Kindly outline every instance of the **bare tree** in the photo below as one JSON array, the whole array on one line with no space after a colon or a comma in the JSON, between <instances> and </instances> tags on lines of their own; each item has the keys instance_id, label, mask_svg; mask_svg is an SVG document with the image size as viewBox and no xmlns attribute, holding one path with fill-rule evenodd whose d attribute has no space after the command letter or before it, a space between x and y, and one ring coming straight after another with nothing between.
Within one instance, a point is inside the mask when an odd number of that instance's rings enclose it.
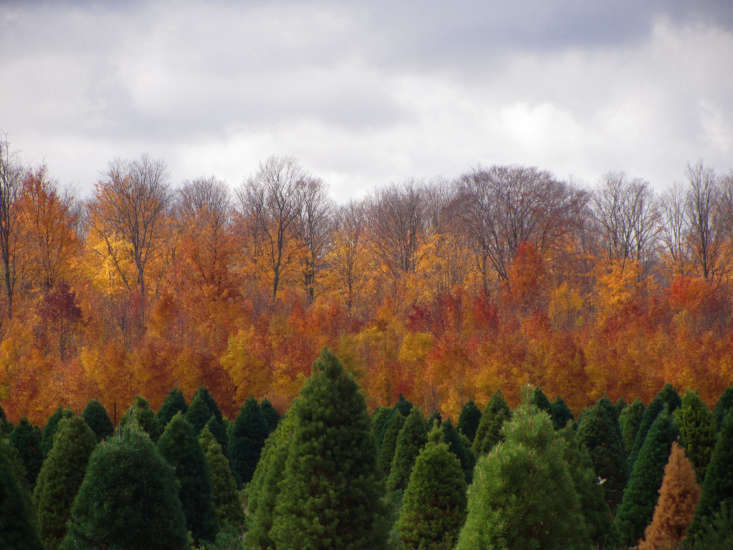
<instances>
[{"instance_id":1,"label":"bare tree","mask_svg":"<svg viewBox=\"0 0 733 550\"><path fill-rule=\"evenodd\" d=\"M687 170L688 186L685 208L692 252L696 262L699 266L704 278L708 279L717 275L721 268L719 263L723 241L721 202L721 189L713 171L704 167L702 163L694 165L689 165Z\"/></svg>"},{"instance_id":2,"label":"bare tree","mask_svg":"<svg viewBox=\"0 0 733 550\"><path fill-rule=\"evenodd\" d=\"M662 242L667 253L671 259L675 270L680 274L684 273L688 252L687 232L688 233L686 214L685 195L684 189L678 184L676 184L662 196L661 205L661 234Z\"/></svg>"},{"instance_id":3,"label":"bare tree","mask_svg":"<svg viewBox=\"0 0 733 550\"><path fill-rule=\"evenodd\" d=\"M13 302L15 287L17 280L17 258L19 238L18 229L18 204L21 191L23 171L10 153L7 139L0 139L0 255L2 259L4 282L7 304L7 317L12 319L13 311Z\"/></svg>"},{"instance_id":4,"label":"bare tree","mask_svg":"<svg viewBox=\"0 0 733 550\"><path fill-rule=\"evenodd\" d=\"M332 205L327 195L327 188L321 180L314 178L305 178L302 183L301 192L301 209L299 223L299 234L305 247L305 253L303 261L303 273L305 290L308 303L312 303L315 295L315 286L317 274L323 266L323 261L330 242L332 219Z\"/></svg>"},{"instance_id":5,"label":"bare tree","mask_svg":"<svg viewBox=\"0 0 733 550\"><path fill-rule=\"evenodd\" d=\"M363 260L366 225L366 213L363 203L352 202L338 209L335 217L334 230L336 242L334 249L334 258L331 264L331 270L337 274L338 278L345 288L347 308L350 312L354 306L355 299L360 288L360 283L363 279L361 268Z\"/></svg>"}]
</instances>

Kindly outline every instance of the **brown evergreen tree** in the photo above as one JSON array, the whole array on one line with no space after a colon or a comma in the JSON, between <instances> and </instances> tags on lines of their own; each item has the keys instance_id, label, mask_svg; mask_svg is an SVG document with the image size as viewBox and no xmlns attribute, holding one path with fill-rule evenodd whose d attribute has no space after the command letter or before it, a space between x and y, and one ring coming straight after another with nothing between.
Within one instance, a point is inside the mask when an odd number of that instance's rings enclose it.
<instances>
[{"instance_id":1,"label":"brown evergreen tree","mask_svg":"<svg viewBox=\"0 0 733 550\"><path fill-rule=\"evenodd\" d=\"M639 543L638 550L670 550L678 548L686 535L688 527L692 521L701 490L697 482L694 468L685 454L684 449L675 442L672 446L669 460L665 468L663 481L660 490L660 496L656 506L651 524L646 528L644 540Z\"/></svg>"}]
</instances>

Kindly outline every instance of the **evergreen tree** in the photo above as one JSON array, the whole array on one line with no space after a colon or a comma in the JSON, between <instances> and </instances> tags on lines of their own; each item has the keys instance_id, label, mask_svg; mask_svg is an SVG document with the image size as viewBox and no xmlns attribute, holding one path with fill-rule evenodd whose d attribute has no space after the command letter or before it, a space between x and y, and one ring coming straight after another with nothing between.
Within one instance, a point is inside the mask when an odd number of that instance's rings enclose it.
<instances>
[{"instance_id":1,"label":"evergreen tree","mask_svg":"<svg viewBox=\"0 0 733 550\"><path fill-rule=\"evenodd\" d=\"M630 476L628 483L623 493L623 498L616 515L616 525L622 544L629 546L636 543L641 537L645 528L652 518L664 472L664 467L667 463L672 443L677 438L677 431L666 406L664 406L662 412L657 416L649 431Z\"/></svg>"},{"instance_id":2,"label":"evergreen tree","mask_svg":"<svg viewBox=\"0 0 733 550\"><path fill-rule=\"evenodd\" d=\"M229 448L230 442L229 433L234 426L228 427L226 419L219 419L214 415L212 414L205 426L215 438L222 448L223 452L228 459L230 459L229 454Z\"/></svg>"},{"instance_id":3,"label":"evergreen tree","mask_svg":"<svg viewBox=\"0 0 733 550\"><path fill-rule=\"evenodd\" d=\"M623 442L627 455L631 452L638 429L645 411L645 407L639 398L636 398L632 404L625 407L619 414L619 423L621 430Z\"/></svg>"},{"instance_id":4,"label":"evergreen tree","mask_svg":"<svg viewBox=\"0 0 733 550\"><path fill-rule=\"evenodd\" d=\"M135 402L125 414L122 418L120 424L124 428L134 419L137 423L150 437L153 441L157 441L162 432L162 429L156 415L145 398L141 396L137 396Z\"/></svg>"},{"instance_id":5,"label":"evergreen tree","mask_svg":"<svg viewBox=\"0 0 733 550\"><path fill-rule=\"evenodd\" d=\"M236 481L226 457L220 445L208 428L204 427L199 437L199 441L210 475L212 501L219 525L223 528L228 525L240 533L244 525L244 514L238 497Z\"/></svg>"},{"instance_id":6,"label":"evergreen tree","mask_svg":"<svg viewBox=\"0 0 733 550\"><path fill-rule=\"evenodd\" d=\"M41 432L39 427L32 425L24 416L11 433L9 439L16 449L25 469L25 475L30 487L33 487L43 461L41 450Z\"/></svg>"},{"instance_id":7,"label":"evergreen tree","mask_svg":"<svg viewBox=\"0 0 733 550\"><path fill-rule=\"evenodd\" d=\"M577 428L578 438L588 449L595 472L599 478L604 479L605 496L610 508L613 512L621 501L623 491L627 481L626 456L614 406L607 398L603 397L592 407L585 412Z\"/></svg>"},{"instance_id":8,"label":"evergreen tree","mask_svg":"<svg viewBox=\"0 0 733 550\"><path fill-rule=\"evenodd\" d=\"M530 400L530 404L535 406L540 410L545 412L552 417L552 407L551 403L544 393L540 387L535 387L531 395Z\"/></svg>"},{"instance_id":9,"label":"evergreen tree","mask_svg":"<svg viewBox=\"0 0 733 550\"><path fill-rule=\"evenodd\" d=\"M566 426L567 422L572 422L574 418L572 413L561 397L557 397L556 401L551 404L551 415L555 429L560 429Z\"/></svg>"},{"instance_id":10,"label":"evergreen tree","mask_svg":"<svg viewBox=\"0 0 733 550\"><path fill-rule=\"evenodd\" d=\"M278 550L316 549L373 549L381 547L383 535L377 528L381 511L381 484L376 470L375 447L370 432L370 421L363 396L356 383L344 370L339 360L329 350L324 350L314 364L313 373L293 406L296 424L285 467L280 494L275 509L271 534Z\"/></svg>"},{"instance_id":11,"label":"evergreen tree","mask_svg":"<svg viewBox=\"0 0 733 550\"><path fill-rule=\"evenodd\" d=\"M129 421L119 434L99 443L91 455L83 481L74 502L66 536L61 546L63 550L110 548L121 550L139 550L142 542L147 550L177 550L188 548L185 516L178 495L178 486L173 468L161 456L148 436L135 421Z\"/></svg>"},{"instance_id":12,"label":"evergreen tree","mask_svg":"<svg viewBox=\"0 0 733 550\"><path fill-rule=\"evenodd\" d=\"M378 451L381 446L385 431L394 409L384 407L379 407L372 416L371 433L375 441L375 444Z\"/></svg>"},{"instance_id":13,"label":"evergreen tree","mask_svg":"<svg viewBox=\"0 0 733 550\"><path fill-rule=\"evenodd\" d=\"M173 388L169 394L166 397L157 413L157 418L161 429L165 429L169 421L179 412L185 414L187 409L187 404L183 393L177 388Z\"/></svg>"},{"instance_id":14,"label":"evergreen tree","mask_svg":"<svg viewBox=\"0 0 733 550\"><path fill-rule=\"evenodd\" d=\"M628 405L622 396L617 401L614 406L616 410L617 414L617 418L622 412Z\"/></svg>"},{"instance_id":15,"label":"evergreen tree","mask_svg":"<svg viewBox=\"0 0 733 550\"><path fill-rule=\"evenodd\" d=\"M469 440L454 428L449 418L440 425L442 432L443 441L448 444L449 450L456 455L460 463L465 476L466 483L470 483L472 479L472 475L475 462L475 457L471 449Z\"/></svg>"},{"instance_id":16,"label":"evergreen tree","mask_svg":"<svg viewBox=\"0 0 733 550\"><path fill-rule=\"evenodd\" d=\"M709 462L702 486L702 492L690 530L692 536L697 536L702 530L705 524L709 522L722 505L733 506L733 454L733 412L729 412L724 420Z\"/></svg>"},{"instance_id":17,"label":"evergreen tree","mask_svg":"<svg viewBox=\"0 0 733 550\"><path fill-rule=\"evenodd\" d=\"M715 443L716 433L713 416L711 412L695 391L688 390L683 397L681 406L674 413L674 419L680 433L680 440L697 473L697 479L702 482L705 476L705 472Z\"/></svg>"},{"instance_id":18,"label":"evergreen tree","mask_svg":"<svg viewBox=\"0 0 733 550\"><path fill-rule=\"evenodd\" d=\"M255 399L250 396L242 407L233 427L229 444L229 453L231 460L233 472L240 486L250 482L260 456L261 451L269 432L267 423L261 412Z\"/></svg>"},{"instance_id":19,"label":"evergreen tree","mask_svg":"<svg viewBox=\"0 0 733 550\"><path fill-rule=\"evenodd\" d=\"M459 418L457 427L460 432L468 438L471 442L474 440L477 428L481 419L481 412L472 400L470 400L463 405Z\"/></svg>"},{"instance_id":20,"label":"evergreen tree","mask_svg":"<svg viewBox=\"0 0 733 550\"><path fill-rule=\"evenodd\" d=\"M48 455L53 445L54 439L59 423L62 418L71 416L71 411L67 409L65 410L59 406L55 412L51 415L42 431L41 446L41 453L44 458Z\"/></svg>"},{"instance_id":21,"label":"evergreen tree","mask_svg":"<svg viewBox=\"0 0 733 550\"><path fill-rule=\"evenodd\" d=\"M687 458L683 449L674 442L671 449L669 460L665 468L662 484L651 524L646 528L644 539L638 546L639 550L655 550L661 548L678 548L685 537L688 528L693 518L696 505L700 496L700 487L696 480L696 474L692 464Z\"/></svg>"},{"instance_id":22,"label":"evergreen tree","mask_svg":"<svg viewBox=\"0 0 733 550\"><path fill-rule=\"evenodd\" d=\"M114 427L104 406L97 399L92 399L85 408L82 414L83 419L94 433L98 441L100 441L112 435L114 431Z\"/></svg>"},{"instance_id":23,"label":"evergreen tree","mask_svg":"<svg viewBox=\"0 0 733 550\"><path fill-rule=\"evenodd\" d=\"M195 541L204 540L213 541L217 531L216 515L212 502L212 493L208 467L192 426L188 423L180 411L169 422L156 445L163 458L174 468L176 477L180 485L179 496L182 505L188 528L191 532Z\"/></svg>"},{"instance_id":24,"label":"evergreen tree","mask_svg":"<svg viewBox=\"0 0 733 550\"><path fill-rule=\"evenodd\" d=\"M704 521L699 529L698 534L694 538L690 537L685 541L688 547L700 550L730 550L733 546L733 505L727 504L723 504L709 521Z\"/></svg>"},{"instance_id":25,"label":"evergreen tree","mask_svg":"<svg viewBox=\"0 0 733 550\"><path fill-rule=\"evenodd\" d=\"M69 518L74 499L82 482L89 458L97 442L96 436L82 418L77 416L62 418L58 424L54 443L40 470L34 491L34 495L40 535L46 550L56 550L66 535L66 523Z\"/></svg>"},{"instance_id":26,"label":"evergreen tree","mask_svg":"<svg viewBox=\"0 0 733 550\"><path fill-rule=\"evenodd\" d=\"M397 438L394 456L386 483L386 491L404 490L408 482L414 461L427 440L427 424L419 409L413 406Z\"/></svg>"},{"instance_id":27,"label":"evergreen tree","mask_svg":"<svg viewBox=\"0 0 733 550\"><path fill-rule=\"evenodd\" d=\"M729 411L733 409L733 386L729 386L721 395L714 409L714 417L716 429L718 431L722 428L723 422Z\"/></svg>"},{"instance_id":28,"label":"evergreen tree","mask_svg":"<svg viewBox=\"0 0 733 550\"><path fill-rule=\"evenodd\" d=\"M281 418L280 414L273 406L269 400L265 398L262 401L259 406L261 412L267 423L268 427L268 433L273 432L276 428Z\"/></svg>"},{"instance_id":29,"label":"evergreen tree","mask_svg":"<svg viewBox=\"0 0 733 550\"><path fill-rule=\"evenodd\" d=\"M186 420L191 424L194 429L196 434L200 433L204 426L206 426L212 416L215 416L213 412L209 407L205 395L209 395L207 391L200 388L195 394L185 413Z\"/></svg>"},{"instance_id":30,"label":"evergreen tree","mask_svg":"<svg viewBox=\"0 0 733 550\"><path fill-rule=\"evenodd\" d=\"M210 411L218 420L222 420L223 416L219 408L217 403L211 395L207 388L201 386L197 391L194 396L194 400L198 396L204 401Z\"/></svg>"},{"instance_id":31,"label":"evergreen tree","mask_svg":"<svg viewBox=\"0 0 733 550\"><path fill-rule=\"evenodd\" d=\"M385 479L389 474L396 447L397 439L406 419L402 414L399 409L395 408L392 412L386 426L382 443L379 448L379 452L377 458L377 469Z\"/></svg>"},{"instance_id":32,"label":"evergreen tree","mask_svg":"<svg viewBox=\"0 0 733 550\"><path fill-rule=\"evenodd\" d=\"M442 432L436 425L428 436L430 440L417 457L406 488L398 522L400 537L407 550L419 550L428 548L436 550L449 550L453 548L466 515L466 485L463 472L457 458L440 439Z\"/></svg>"},{"instance_id":33,"label":"evergreen tree","mask_svg":"<svg viewBox=\"0 0 733 550\"><path fill-rule=\"evenodd\" d=\"M0 548L7 550L39 550L43 549L37 530L35 514L32 504L24 467L16 448L5 439L0 436Z\"/></svg>"},{"instance_id":34,"label":"evergreen tree","mask_svg":"<svg viewBox=\"0 0 733 550\"><path fill-rule=\"evenodd\" d=\"M410 402L406 400L402 394L400 393L397 401L394 407L396 409L406 418L409 414L413 406Z\"/></svg>"},{"instance_id":35,"label":"evergreen tree","mask_svg":"<svg viewBox=\"0 0 733 550\"><path fill-rule=\"evenodd\" d=\"M672 414L681 404L681 400L675 389L670 384L666 384L660 392L655 397L645 410L638 428L634 442L628 460L629 471L631 471L646 437L647 433L657 417L666 405L669 413Z\"/></svg>"},{"instance_id":36,"label":"evergreen tree","mask_svg":"<svg viewBox=\"0 0 733 550\"><path fill-rule=\"evenodd\" d=\"M4 409L0 405L0 438L7 436L12 432L13 428L12 424L7 419Z\"/></svg>"},{"instance_id":37,"label":"evergreen tree","mask_svg":"<svg viewBox=\"0 0 733 550\"><path fill-rule=\"evenodd\" d=\"M497 390L487 404L483 412L473 441L472 450L477 458L484 454L488 454L493 447L499 442L503 440L502 427L505 421L511 418L512 414L503 396L501 390Z\"/></svg>"},{"instance_id":38,"label":"evergreen tree","mask_svg":"<svg viewBox=\"0 0 733 550\"><path fill-rule=\"evenodd\" d=\"M456 550L485 550L497 548L528 548L548 550L559 549L565 550L590 548L590 543L578 496L564 456L565 446L561 436L557 434L548 415L525 403L516 410L511 420L504 425L505 441L496 445L489 454L479 457L472 484L468 491L467 519L460 533Z\"/></svg>"}]
</instances>

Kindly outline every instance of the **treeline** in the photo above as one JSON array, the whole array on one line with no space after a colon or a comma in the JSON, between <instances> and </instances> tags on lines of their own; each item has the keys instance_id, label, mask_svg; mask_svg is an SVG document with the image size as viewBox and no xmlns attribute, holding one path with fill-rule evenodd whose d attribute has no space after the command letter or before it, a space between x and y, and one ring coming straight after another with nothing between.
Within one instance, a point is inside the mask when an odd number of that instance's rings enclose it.
<instances>
[{"instance_id":1,"label":"treeline","mask_svg":"<svg viewBox=\"0 0 733 550\"><path fill-rule=\"evenodd\" d=\"M139 396L115 428L101 403L93 399L79 416L59 407L42 430L23 419L15 426L1 416L0 459L0 544L7 549L164 548L240 549L357 548L372 550L527 548L560 549L684 548L697 549L729 548L733 542L733 471L733 387L726 389L712 412L694 391L681 396L668 384L646 405L602 398L575 417L560 397L551 403L540 388L525 387L521 404L512 409L498 390L481 410L471 400L463 405L456 427L436 411L429 416L401 396L393 407L377 409L370 417L359 385L331 352L325 349L313 365L313 373L282 420L269 403L248 399L231 423L206 389L200 388L189 405L175 388L157 413Z\"/></svg>"},{"instance_id":2,"label":"treeline","mask_svg":"<svg viewBox=\"0 0 733 550\"><path fill-rule=\"evenodd\" d=\"M472 169L453 181L427 183L413 181L376 190L363 199L339 206L330 201L325 183L288 158L270 158L233 190L212 176L172 187L162 162L149 158L111 162L87 202L63 192L44 168L23 169L4 142L0 147L0 398L9 418L42 421L61 402L78 409L95 396L110 410L144 392L156 408L175 384L188 396L206 385L229 416L249 394L285 410L310 371L310 360L325 345L336 351L363 386L370 408L392 403L400 393L425 410L437 409L454 419L466 400L485 401L501 386L512 407L519 403L521 385L531 382L579 409L602 397L640 396L647 403L666 382L678 388L695 387L709 406L733 380L733 339L731 269L733 258L733 177L717 175L700 163L689 167L684 184L658 196L645 181L614 172L595 190L582 189L535 168L498 166Z\"/></svg>"}]
</instances>

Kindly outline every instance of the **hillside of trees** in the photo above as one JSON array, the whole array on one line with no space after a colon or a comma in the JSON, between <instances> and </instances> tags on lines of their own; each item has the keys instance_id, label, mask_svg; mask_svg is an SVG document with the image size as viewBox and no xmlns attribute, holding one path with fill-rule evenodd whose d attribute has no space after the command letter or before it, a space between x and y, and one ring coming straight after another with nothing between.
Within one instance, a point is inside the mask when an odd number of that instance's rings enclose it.
<instances>
[{"instance_id":1,"label":"hillside of trees","mask_svg":"<svg viewBox=\"0 0 733 550\"><path fill-rule=\"evenodd\" d=\"M435 411L455 421L467 400L485 403L500 387L509 406L517 407L524 384L539 386L552 398L560 395L574 412L602 398L650 401L666 382L679 391L694 387L709 407L733 380L733 331L731 271L733 264L733 176L713 173L701 163L690 165L677 185L658 195L646 181L620 173L608 174L596 189L581 188L536 168L499 166L471 168L453 181L396 183L376 190L362 199L338 206L329 197L326 184L290 158L270 157L232 189L214 177L171 183L163 162L147 157L109 162L88 201L66 193L44 167L25 168L5 141L0 150L0 402L10 420L43 423L60 404L79 412L94 397L114 416L142 393L156 410L174 385L190 400L198 387L206 386L226 416L233 417L246 398L267 399L282 413L310 375L312 360L324 346L334 350L363 389L369 409L392 405L400 394L425 411Z\"/></svg>"}]
</instances>

